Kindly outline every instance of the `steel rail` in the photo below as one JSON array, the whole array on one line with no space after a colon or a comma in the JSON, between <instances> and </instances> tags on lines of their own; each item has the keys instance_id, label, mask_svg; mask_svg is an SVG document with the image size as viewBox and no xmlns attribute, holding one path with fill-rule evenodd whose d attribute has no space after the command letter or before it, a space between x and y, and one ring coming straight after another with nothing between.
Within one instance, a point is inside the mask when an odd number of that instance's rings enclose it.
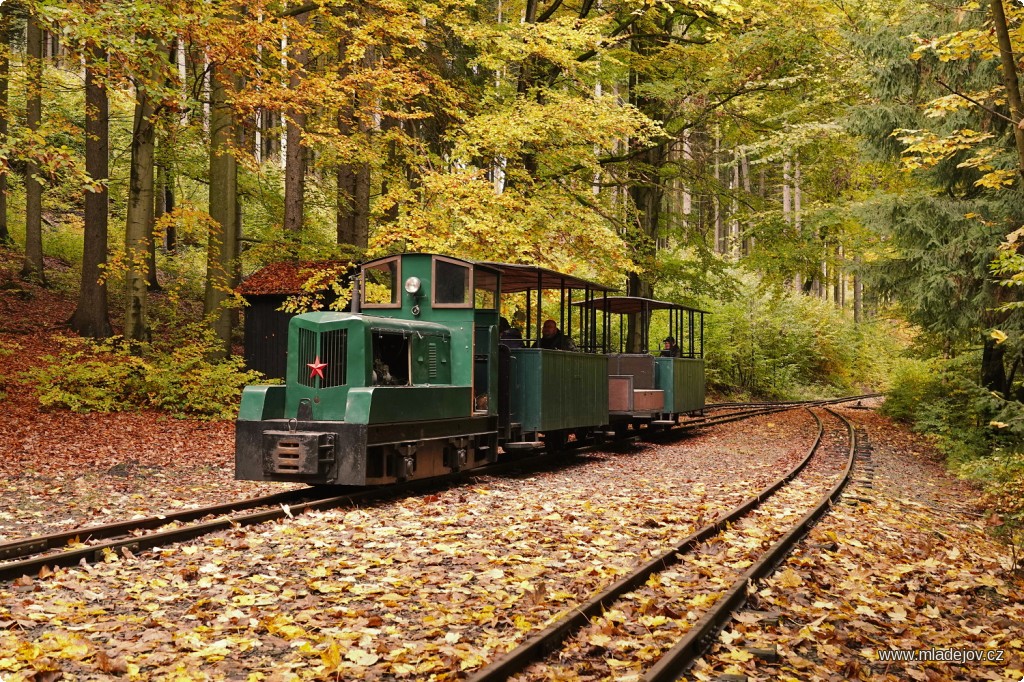
<instances>
[{"instance_id":1,"label":"steel rail","mask_svg":"<svg viewBox=\"0 0 1024 682\"><path fill-rule=\"evenodd\" d=\"M732 510L695 532L668 551L644 564L583 604L575 608L560 619L469 677L469 682L488 682L505 679L522 671L531 664L539 661L555 650L570 636L600 614L619 597L644 585L651 576L672 566L680 561L680 555L690 552L701 543L719 533L756 508L799 474L818 450L824 433L824 426L818 416L808 409L818 424L818 433L813 444L802 460L783 476Z\"/></svg>"},{"instance_id":2,"label":"steel rail","mask_svg":"<svg viewBox=\"0 0 1024 682\"><path fill-rule=\"evenodd\" d=\"M554 465L572 455L597 449L594 445L560 453L528 455L443 476L416 480L383 487L365 488L339 495L331 487L305 488L229 503L115 523L103 526L94 526L15 541L0 546L0 581L38 573L44 567L71 566L86 561L102 561L105 552L126 548L135 552L189 540L235 526L243 526L279 520L310 510L321 510L367 503L414 493L443 489L467 478L483 475L499 475L533 467L538 469ZM254 513L229 515L202 523L141 535L131 535L136 531L152 530L175 522L188 522L223 513L268 506L275 508ZM67 548L68 544L84 538L88 540L105 539L109 541ZM56 553L43 553L53 549L63 549Z\"/></svg>"},{"instance_id":3,"label":"steel rail","mask_svg":"<svg viewBox=\"0 0 1024 682\"><path fill-rule=\"evenodd\" d=\"M850 421L829 408L823 408L846 425L849 435L850 444L847 463L839 480L814 508L810 511L766 553L745 572L715 604L672 649L665 653L642 679L648 682L666 682L675 680L696 661L717 633L727 622L731 615L746 602L748 586L770 575L789 553L795 545L803 539L819 518L827 512L842 493L848 483L857 452L857 433Z\"/></svg>"},{"instance_id":4,"label":"steel rail","mask_svg":"<svg viewBox=\"0 0 1024 682\"><path fill-rule=\"evenodd\" d=\"M684 431L738 421L750 417L787 411L801 407L821 407L871 398L881 395L876 393L843 398L792 403L763 403L770 408L760 410L752 409L716 416L706 417L681 423L677 426ZM675 433L675 428L670 431L661 433Z\"/></svg>"},{"instance_id":5,"label":"steel rail","mask_svg":"<svg viewBox=\"0 0 1024 682\"><path fill-rule=\"evenodd\" d=\"M65 547L72 543L111 538L125 535L134 531L151 530L177 522L187 523L212 515L236 512L263 506L296 503L311 496L308 487L210 506L173 512L108 524L79 527L72 530L0 543L0 561L5 561Z\"/></svg>"}]
</instances>

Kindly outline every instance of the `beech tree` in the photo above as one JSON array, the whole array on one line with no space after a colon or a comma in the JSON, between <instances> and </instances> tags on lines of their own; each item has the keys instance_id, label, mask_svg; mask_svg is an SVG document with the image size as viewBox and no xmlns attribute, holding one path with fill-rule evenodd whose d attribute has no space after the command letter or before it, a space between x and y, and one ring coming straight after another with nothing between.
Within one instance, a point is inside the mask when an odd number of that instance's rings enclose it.
<instances>
[{"instance_id":1,"label":"beech tree","mask_svg":"<svg viewBox=\"0 0 1024 682\"><path fill-rule=\"evenodd\" d=\"M45 284L42 241L42 184L40 178L42 170L35 158L38 150L27 158L25 178L26 206L26 226L25 255L21 276L25 279ZM28 19L26 31L26 126L34 144L41 146L41 140L38 134L41 122L43 62L42 49L42 31L36 17L30 13Z\"/></svg>"},{"instance_id":2,"label":"beech tree","mask_svg":"<svg viewBox=\"0 0 1024 682\"><path fill-rule=\"evenodd\" d=\"M0 145L8 145L8 134L11 39L13 28L13 19L11 13L11 6L9 2L5 5L0 4ZM10 168L8 163L5 168L0 168L0 245L9 246L13 244L8 225L7 216L7 195L8 185L7 178Z\"/></svg>"},{"instance_id":3,"label":"beech tree","mask_svg":"<svg viewBox=\"0 0 1024 682\"><path fill-rule=\"evenodd\" d=\"M85 76L85 169L92 185L86 189L84 201L84 244L78 304L69 323L72 329L84 336L102 338L110 336L112 331L109 319L107 292L103 269L107 261L108 237L109 119L109 103L105 79L108 70L105 51L94 43L85 46L86 71Z\"/></svg>"}]
</instances>

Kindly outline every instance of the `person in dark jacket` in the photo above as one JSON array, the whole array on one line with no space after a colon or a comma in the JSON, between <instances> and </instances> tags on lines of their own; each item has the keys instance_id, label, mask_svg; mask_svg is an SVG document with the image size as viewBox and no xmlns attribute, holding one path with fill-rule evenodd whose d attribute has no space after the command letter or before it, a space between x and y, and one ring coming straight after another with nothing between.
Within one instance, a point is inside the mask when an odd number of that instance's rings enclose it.
<instances>
[{"instance_id":1,"label":"person in dark jacket","mask_svg":"<svg viewBox=\"0 0 1024 682\"><path fill-rule=\"evenodd\" d=\"M499 343L504 345L511 349L516 348L525 348L521 332L516 328L512 326L506 318L500 316L499 323Z\"/></svg>"},{"instance_id":2,"label":"person in dark jacket","mask_svg":"<svg viewBox=\"0 0 1024 682\"><path fill-rule=\"evenodd\" d=\"M533 344L534 348L569 351L577 351L577 348L571 339L558 329L556 322L551 319L544 321L542 329L542 337Z\"/></svg>"},{"instance_id":3,"label":"person in dark jacket","mask_svg":"<svg viewBox=\"0 0 1024 682\"><path fill-rule=\"evenodd\" d=\"M669 336L663 340L663 348L660 354L663 357L680 357L681 352L674 337Z\"/></svg>"}]
</instances>

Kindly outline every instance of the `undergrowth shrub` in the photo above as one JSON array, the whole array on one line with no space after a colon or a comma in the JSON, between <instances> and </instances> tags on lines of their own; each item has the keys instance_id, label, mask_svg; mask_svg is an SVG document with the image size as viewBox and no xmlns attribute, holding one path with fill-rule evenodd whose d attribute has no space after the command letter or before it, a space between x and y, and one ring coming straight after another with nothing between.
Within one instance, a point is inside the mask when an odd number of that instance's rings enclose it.
<instances>
[{"instance_id":1,"label":"undergrowth shrub","mask_svg":"<svg viewBox=\"0 0 1024 682\"><path fill-rule=\"evenodd\" d=\"M97 341L70 337L60 339L62 353L44 357L44 363L28 374L38 387L39 402L45 407L69 409L80 412L103 411L127 411L152 408L164 410L178 417L225 419L235 416L242 388L261 379L260 373L244 369L243 359L212 360L219 343L211 330L198 322L178 327L168 338L150 343L132 343L120 338Z\"/></svg>"},{"instance_id":2,"label":"undergrowth shrub","mask_svg":"<svg viewBox=\"0 0 1024 682\"><path fill-rule=\"evenodd\" d=\"M0 341L0 357L3 357L11 355L17 350L18 346L17 344L11 343L10 344ZM6 398L6 391L7 377L2 373L0 373L0 403Z\"/></svg>"},{"instance_id":3,"label":"undergrowth shrub","mask_svg":"<svg viewBox=\"0 0 1024 682\"><path fill-rule=\"evenodd\" d=\"M752 282L745 282L738 297L716 307L707 320L706 356L708 383L720 391L738 391L755 396L781 399L830 397L838 394L881 387L889 373L888 364L902 352L901 341L885 320L855 324L850 314L831 303L803 295L762 289Z\"/></svg>"},{"instance_id":4,"label":"undergrowth shrub","mask_svg":"<svg viewBox=\"0 0 1024 682\"><path fill-rule=\"evenodd\" d=\"M983 482L985 492L981 503L989 512L986 524L992 535L1007 546L1010 556L1010 566L1012 570L1024 571L1024 453L1017 452L1011 453L999 451L990 456L965 462L958 467L958 473L966 478Z\"/></svg>"}]
</instances>

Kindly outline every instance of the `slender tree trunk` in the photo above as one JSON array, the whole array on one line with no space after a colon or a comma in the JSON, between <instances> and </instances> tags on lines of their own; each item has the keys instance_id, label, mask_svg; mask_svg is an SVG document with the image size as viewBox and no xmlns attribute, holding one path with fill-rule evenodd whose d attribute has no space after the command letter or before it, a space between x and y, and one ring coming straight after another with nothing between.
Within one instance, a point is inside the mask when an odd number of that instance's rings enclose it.
<instances>
[{"instance_id":1,"label":"slender tree trunk","mask_svg":"<svg viewBox=\"0 0 1024 682\"><path fill-rule=\"evenodd\" d=\"M25 257L21 275L25 279L34 281L45 285L42 243L42 186L38 178L41 170L36 162L30 159L26 165L26 228ZM28 19L27 38L26 70L28 74L26 100L26 125L33 133L39 130L41 122L41 96L43 63L42 58L42 32L34 16L30 15Z\"/></svg>"},{"instance_id":2,"label":"slender tree trunk","mask_svg":"<svg viewBox=\"0 0 1024 682\"><path fill-rule=\"evenodd\" d=\"M692 211L692 197L689 186L684 178L683 183L682 203L683 223L684 228L688 228ZM688 167L692 164L693 159L693 155L690 138L690 131L686 130L683 134L683 145L682 149L684 165Z\"/></svg>"},{"instance_id":3,"label":"slender tree trunk","mask_svg":"<svg viewBox=\"0 0 1024 682\"><path fill-rule=\"evenodd\" d=\"M112 334L109 316L106 284L100 281L107 258L108 240L108 190L107 186L109 149L109 105L107 92L102 77L106 69L106 54L97 47L93 45L87 47L85 133L85 158L86 172L95 184L94 190L85 193L84 246L81 281L78 304L69 324L80 335L95 338L106 338Z\"/></svg>"},{"instance_id":4,"label":"slender tree trunk","mask_svg":"<svg viewBox=\"0 0 1024 682\"><path fill-rule=\"evenodd\" d=\"M1006 346L998 343L986 334L984 341L982 363L982 384L986 389L998 392L1006 398L1006 374L1004 360Z\"/></svg>"},{"instance_id":5,"label":"slender tree trunk","mask_svg":"<svg viewBox=\"0 0 1024 682\"><path fill-rule=\"evenodd\" d=\"M740 151L734 151L733 156L733 163L734 165L731 178L730 188L733 195L731 203L730 230L730 241L729 250L731 255L734 260L738 259L741 253L740 227L738 218L739 206L740 168Z\"/></svg>"},{"instance_id":6,"label":"slender tree trunk","mask_svg":"<svg viewBox=\"0 0 1024 682\"><path fill-rule=\"evenodd\" d=\"M287 117L286 136L285 197L284 230L296 233L302 229L304 209L304 183L306 166L305 151L301 143L302 133L306 124L306 114L302 111L293 109ZM289 77L289 88L294 91L300 88L302 81L301 65L305 62L307 57L306 50L294 47L292 58L297 65L291 69ZM308 15L302 15L299 19L300 26L304 27L308 19Z\"/></svg>"},{"instance_id":7,"label":"slender tree trunk","mask_svg":"<svg viewBox=\"0 0 1024 682\"><path fill-rule=\"evenodd\" d=\"M364 250L368 244L370 181L370 169L368 163L341 163L337 170L337 240L339 244L349 244ZM339 120L339 132L344 136L351 135L351 126L340 115Z\"/></svg>"},{"instance_id":8,"label":"slender tree trunk","mask_svg":"<svg viewBox=\"0 0 1024 682\"><path fill-rule=\"evenodd\" d=\"M854 300L853 304L854 310L854 322L858 324L863 321L863 286L860 271L861 258L858 255L854 260L854 269L853 290Z\"/></svg>"},{"instance_id":9,"label":"slender tree trunk","mask_svg":"<svg viewBox=\"0 0 1024 682\"><path fill-rule=\"evenodd\" d=\"M843 261L843 246L839 245L836 250L836 265L834 268L834 278L833 301L838 308L843 308L844 284L844 270L840 265Z\"/></svg>"},{"instance_id":10,"label":"slender tree trunk","mask_svg":"<svg viewBox=\"0 0 1024 682\"><path fill-rule=\"evenodd\" d=\"M782 207L783 222L791 226L795 223L793 219L791 162L788 156L783 161ZM802 292L802 275L798 268L793 277L793 290L798 293Z\"/></svg>"},{"instance_id":11,"label":"slender tree trunk","mask_svg":"<svg viewBox=\"0 0 1024 682\"><path fill-rule=\"evenodd\" d=\"M207 262L207 278L205 296L205 312L208 318L212 317L213 328L222 343L222 358L231 354L232 316L226 305L230 291L235 285L235 264L238 254L239 213L238 209L237 162L230 149L235 134L233 114L226 100L225 79L230 77L218 64L210 71L212 100L211 113L210 178L209 201L210 215L214 223L209 235Z\"/></svg>"},{"instance_id":12,"label":"slender tree trunk","mask_svg":"<svg viewBox=\"0 0 1024 682\"><path fill-rule=\"evenodd\" d=\"M720 160L721 152L721 139L717 128L715 134L714 157L714 165L715 193L713 199L715 242L715 249L716 253L725 254L725 243L723 223L721 193L720 194L721 176Z\"/></svg>"},{"instance_id":13,"label":"slender tree trunk","mask_svg":"<svg viewBox=\"0 0 1024 682\"><path fill-rule=\"evenodd\" d=\"M741 154L743 185L744 190L747 195L751 195L751 185L749 159L744 150ZM748 236L743 240L744 244L743 251L744 255L751 255L754 248L754 236ZM749 229L749 222L746 227Z\"/></svg>"},{"instance_id":14,"label":"slender tree trunk","mask_svg":"<svg viewBox=\"0 0 1024 682\"><path fill-rule=\"evenodd\" d=\"M12 20L10 15L11 3L0 4L0 52L0 147L6 147L7 142L9 119L9 87ZM12 245L13 241L10 235L7 217L7 175L9 171L9 166L0 169L0 245L7 246Z\"/></svg>"},{"instance_id":15,"label":"slender tree trunk","mask_svg":"<svg viewBox=\"0 0 1024 682\"><path fill-rule=\"evenodd\" d=\"M148 289L147 262L152 233L154 202L154 107L151 96L144 87L136 86L135 110L131 143L131 167L126 226L126 254L128 259L127 294L124 334L126 338L136 341L148 341Z\"/></svg>"},{"instance_id":16,"label":"slender tree trunk","mask_svg":"<svg viewBox=\"0 0 1024 682\"><path fill-rule=\"evenodd\" d=\"M1024 127L1024 108L1017 73L1017 63L1013 52L1002 0L991 0L993 23L1000 51L1001 67L1003 82L1012 119L1016 122L1013 130L1016 150L1018 154L1018 170L1024 180Z\"/></svg>"}]
</instances>

